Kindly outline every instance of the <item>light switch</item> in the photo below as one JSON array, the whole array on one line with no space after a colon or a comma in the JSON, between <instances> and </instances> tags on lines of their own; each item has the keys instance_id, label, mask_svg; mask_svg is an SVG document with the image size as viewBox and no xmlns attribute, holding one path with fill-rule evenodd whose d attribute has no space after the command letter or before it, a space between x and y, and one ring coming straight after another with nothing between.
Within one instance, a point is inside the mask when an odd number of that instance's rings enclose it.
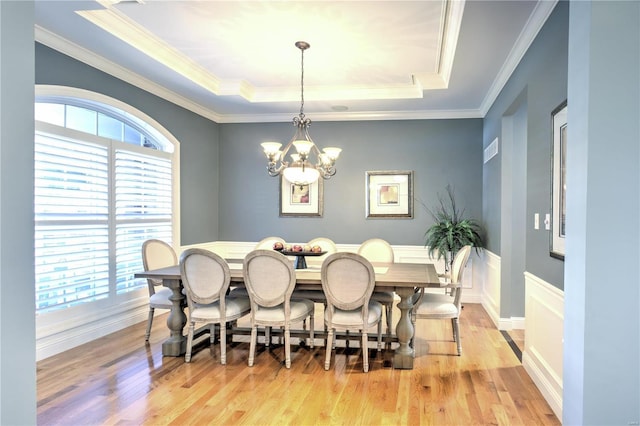
<instances>
[{"instance_id":1,"label":"light switch","mask_svg":"<svg viewBox=\"0 0 640 426\"><path fill-rule=\"evenodd\" d=\"M545 228L546 230L550 230L550 214L546 213L548 214L545 214L545 221L544 219Z\"/></svg>"},{"instance_id":2,"label":"light switch","mask_svg":"<svg viewBox=\"0 0 640 426\"><path fill-rule=\"evenodd\" d=\"M539 229L539 213L535 213L534 216L534 229L537 230Z\"/></svg>"}]
</instances>

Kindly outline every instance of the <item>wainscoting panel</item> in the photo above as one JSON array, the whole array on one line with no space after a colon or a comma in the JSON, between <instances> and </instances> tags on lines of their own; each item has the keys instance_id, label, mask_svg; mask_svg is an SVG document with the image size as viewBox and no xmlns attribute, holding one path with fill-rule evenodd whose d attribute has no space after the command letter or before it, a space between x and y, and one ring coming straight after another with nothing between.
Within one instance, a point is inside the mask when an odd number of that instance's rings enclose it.
<instances>
[{"instance_id":1,"label":"wainscoting panel","mask_svg":"<svg viewBox=\"0 0 640 426\"><path fill-rule=\"evenodd\" d=\"M525 348L523 352L523 366L534 381L558 418L562 419L563 365L563 335L564 313L564 292L534 275L525 272Z\"/></svg>"},{"instance_id":2,"label":"wainscoting panel","mask_svg":"<svg viewBox=\"0 0 640 426\"><path fill-rule=\"evenodd\" d=\"M501 260L499 256L487 250L483 250L483 255L484 259L483 266L483 283L482 304L496 326L500 329L501 320L500 317L500 300L501 278Z\"/></svg>"}]
</instances>

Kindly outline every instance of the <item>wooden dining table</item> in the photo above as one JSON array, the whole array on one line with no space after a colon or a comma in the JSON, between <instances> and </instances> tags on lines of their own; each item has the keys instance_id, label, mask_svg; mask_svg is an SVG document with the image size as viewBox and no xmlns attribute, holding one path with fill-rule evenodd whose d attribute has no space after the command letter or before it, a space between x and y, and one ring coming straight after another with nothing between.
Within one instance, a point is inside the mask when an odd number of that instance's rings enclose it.
<instances>
[{"instance_id":1,"label":"wooden dining table","mask_svg":"<svg viewBox=\"0 0 640 426\"><path fill-rule=\"evenodd\" d=\"M375 291L394 291L400 298L398 305L400 316L396 328L396 337L399 345L395 350L393 361L394 368L403 369L413 369L414 350L411 344L415 329L410 317L413 306L412 300L417 288L429 288L442 287L440 283L434 264L396 263L373 263L376 277ZM167 320L167 325L170 331L170 337L162 344L162 352L164 356L180 356L184 354L186 349L186 338L182 333L187 320L184 310L184 299L179 264L159 269L135 273L135 278L146 278L161 279L164 286L172 289L172 307ZM296 285L308 288L321 289L320 268L309 268L305 269L296 269ZM242 259L228 259L231 275L231 285L236 286L244 285L244 280L242 268Z\"/></svg>"}]
</instances>

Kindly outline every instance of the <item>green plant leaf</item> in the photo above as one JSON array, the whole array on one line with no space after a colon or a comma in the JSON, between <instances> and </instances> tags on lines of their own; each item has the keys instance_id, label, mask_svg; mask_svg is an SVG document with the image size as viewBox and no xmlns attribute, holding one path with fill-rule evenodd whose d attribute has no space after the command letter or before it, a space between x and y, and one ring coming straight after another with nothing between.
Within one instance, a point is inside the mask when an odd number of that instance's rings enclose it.
<instances>
[{"instance_id":1,"label":"green plant leaf","mask_svg":"<svg viewBox=\"0 0 640 426\"><path fill-rule=\"evenodd\" d=\"M438 204L434 210L427 209L435 223L425 231L425 247L428 247L428 254L432 257L437 256L438 261L444 257L446 263L450 264L458 251L465 245L470 245L476 248L476 252L484 246L483 240L481 236L483 231L481 226L476 220L463 218L464 214L464 210L460 211L456 204L453 188L449 185L446 186L447 200L438 193Z\"/></svg>"}]
</instances>

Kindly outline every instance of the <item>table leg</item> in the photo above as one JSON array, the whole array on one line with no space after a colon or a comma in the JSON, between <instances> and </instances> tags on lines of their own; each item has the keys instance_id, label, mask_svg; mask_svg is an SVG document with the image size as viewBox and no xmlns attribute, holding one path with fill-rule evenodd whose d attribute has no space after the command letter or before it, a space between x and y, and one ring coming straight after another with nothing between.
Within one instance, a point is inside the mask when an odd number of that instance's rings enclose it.
<instances>
[{"instance_id":1,"label":"table leg","mask_svg":"<svg viewBox=\"0 0 640 426\"><path fill-rule=\"evenodd\" d=\"M414 334L414 327L411 320L412 300L414 293L414 288L396 288L397 293L401 298L398 307L400 310L400 318L397 324L396 330L399 346L395 351L393 362L395 369L413 369L414 351L410 344Z\"/></svg>"},{"instance_id":2,"label":"table leg","mask_svg":"<svg viewBox=\"0 0 640 426\"><path fill-rule=\"evenodd\" d=\"M172 356L177 357L185 354L186 350L186 338L183 334L183 330L187 320L183 308L184 295L182 293L182 287L179 280L164 280L163 285L171 289L173 294L170 298L173 304L167 320L167 325L170 331L170 336L162 345L162 352L163 356Z\"/></svg>"}]
</instances>

